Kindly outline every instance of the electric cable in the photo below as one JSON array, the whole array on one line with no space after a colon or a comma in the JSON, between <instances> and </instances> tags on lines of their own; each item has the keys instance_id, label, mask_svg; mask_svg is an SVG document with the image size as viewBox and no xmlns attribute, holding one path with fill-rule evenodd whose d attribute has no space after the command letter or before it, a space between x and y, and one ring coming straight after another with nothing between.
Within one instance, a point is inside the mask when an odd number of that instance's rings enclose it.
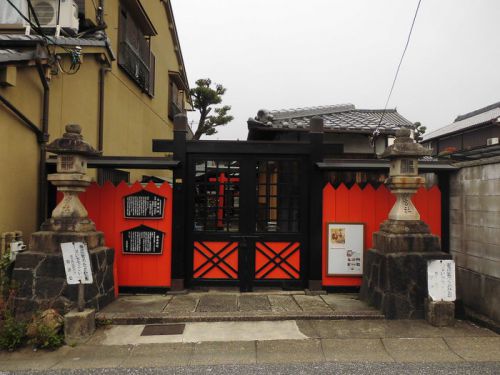
<instances>
[{"instance_id":1,"label":"electric cable","mask_svg":"<svg viewBox=\"0 0 500 375\"><path fill-rule=\"evenodd\" d=\"M372 137L373 143L376 138L380 133L379 129L385 115L389 101L392 95L398 76L403 60L409 45L410 40L414 27L415 23L422 0L419 0L417 5L411 25L404 49L399 62L389 93L381 116L378 124L373 133Z\"/></svg>"},{"instance_id":2,"label":"electric cable","mask_svg":"<svg viewBox=\"0 0 500 375\"><path fill-rule=\"evenodd\" d=\"M24 15L22 11L13 4L11 0L6 0L16 12L32 27L35 32L41 36L44 41L45 46L49 55L53 57L57 64L59 68L63 73L70 74L74 74L79 70L80 66L81 48L70 49L57 43L55 39L50 37L43 32L42 28L32 4L31 0L27 0L29 11L32 15L37 25L36 25L28 18ZM62 49L70 55L71 59L71 66L70 70L74 71L67 71L63 69L56 56L55 57L55 52L51 52L49 48L49 42L53 45Z\"/></svg>"}]
</instances>

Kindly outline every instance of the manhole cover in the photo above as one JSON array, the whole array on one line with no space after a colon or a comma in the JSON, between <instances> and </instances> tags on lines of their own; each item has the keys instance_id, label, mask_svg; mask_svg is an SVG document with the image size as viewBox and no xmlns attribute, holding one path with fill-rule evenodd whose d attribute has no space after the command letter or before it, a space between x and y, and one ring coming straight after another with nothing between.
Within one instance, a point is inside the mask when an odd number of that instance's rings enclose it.
<instances>
[{"instance_id":1,"label":"manhole cover","mask_svg":"<svg viewBox=\"0 0 500 375\"><path fill-rule=\"evenodd\" d=\"M146 325L141 334L141 336L166 335L178 335L183 333L185 328L185 324L157 324L155 325Z\"/></svg>"}]
</instances>

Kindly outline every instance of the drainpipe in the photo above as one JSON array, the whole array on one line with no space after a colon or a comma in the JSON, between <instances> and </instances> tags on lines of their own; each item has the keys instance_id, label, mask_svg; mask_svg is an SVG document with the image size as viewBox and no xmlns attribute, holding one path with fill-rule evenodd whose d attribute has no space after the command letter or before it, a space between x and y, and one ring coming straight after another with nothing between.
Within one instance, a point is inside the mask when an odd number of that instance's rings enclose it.
<instances>
[{"instance_id":1,"label":"drainpipe","mask_svg":"<svg viewBox=\"0 0 500 375\"><path fill-rule=\"evenodd\" d=\"M105 85L104 85L106 69L107 68L101 67L99 71L99 77L98 100L98 151L103 151L103 142L104 120L104 91Z\"/></svg>"},{"instance_id":2,"label":"drainpipe","mask_svg":"<svg viewBox=\"0 0 500 375\"><path fill-rule=\"evenodd\" d=\"M47 197L48 183L46 177L46 147L49 137L48 130L50 87L44 72L43 67L39 58L36 58L36 65L43 88L43 104L42 115L41 134L38 138L38 142L40 146L39 171L38 178L38 227L47 219Z\"/></svg>"}]
</instances>

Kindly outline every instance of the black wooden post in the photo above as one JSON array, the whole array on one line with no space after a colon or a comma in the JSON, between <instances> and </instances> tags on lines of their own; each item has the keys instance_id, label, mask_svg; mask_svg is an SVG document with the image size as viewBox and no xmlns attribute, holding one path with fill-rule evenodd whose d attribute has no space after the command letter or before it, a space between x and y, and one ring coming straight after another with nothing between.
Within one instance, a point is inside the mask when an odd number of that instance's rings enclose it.
<instances>
[{"instance_id":1,"label":"black wooden post","mask_svg":"<svg viewBox=\"0 0 500 375\"><path fill-rule=\"evenodd\" d=\"M441 249L443 252L450 253L450 244L449 246L450 235L450 176L449 172L439 172L438 175L438 185L440 189L441 193Z\"/></svg>"},{"instance_id":2,"label":"black wooden post","mask_svg":"<svg viewBox=\"0 0 500 375\"><path fill-rule=\"evenodd\" d=\"M323 121L322 117L312 117L310 124L310 135L309 174L309 255L308 286L310 290L320 290L322 285L322 238L323 234L322 221L322 211L323 201L322 197L323 189L323 179L322 172L315 164L323 160L323 140L324 136Z\"/></svg>"},{"instance_id":3,"label":"black wooden post","mask_svg":"<svg viewBox=\"0 0 500 375\"><path fill-rule=\"evenodd\" d=\"M174 160L179 161L179 166L173 172L173 213L172 217L173 221L172 244L172 283L171 290L176 291L184 289L184 281L186 276L185 263L186 235L186 213L187 209L186 198L187 194L186 189L187 166L186 145L186 139L188 120L186 114L177 114L174 119L174 131L173 154Z\"/></svg>"}]
</instances>

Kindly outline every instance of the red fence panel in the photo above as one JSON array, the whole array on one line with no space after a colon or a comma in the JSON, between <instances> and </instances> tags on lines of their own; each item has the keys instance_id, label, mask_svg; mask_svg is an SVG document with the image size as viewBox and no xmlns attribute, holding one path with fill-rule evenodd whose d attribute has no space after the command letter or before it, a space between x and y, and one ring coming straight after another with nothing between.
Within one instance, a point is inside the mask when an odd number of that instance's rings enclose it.
<instances>
[{"instance_id":1,"label":"red fence panel","mask_svg":"<svg viewBox=\"0 0 500 375\"><path fill-rule=\"evenodd\" d=\"M395 202L395 198L385 186L381 185L375 190L369 183L363 190L356 184L349 189L342 183L336 190L330 183L323 188L323 219L322 258L323 262L322 271L323 275L322 280L324 286L361 286L361 277L327 276L327 269L328 254L327 245L327 224L331 222L346 223L363 223L365 227L364 236L365 251L372 247L372 234L379 230L381 223L387 219L390 210ZM436 185L430 189L420 188L412 199L424 222L428 224L432 233L441 237L441 192Z\"/></svg>"},{"instance_id":2,"label":"red fence panel","mask_svg":"<svg viewBox=\"0 0 500 375\"><path fill-rule=\"evenodd\" d=\"M93 182L85 193L80 194L80 199L89 213L89 217L96 225L97 230L104 232L106 246L115 248L115 294L120 286L137 287L170 287L171 283L172 197L173 192L171 187L167 182L159 186L151 182L144 186L137 182L130 186L123 181L116 187L107 181L102 187ZM161 254L123 254L122 232L142 224L164 232L163 250ZM141 190L145 190L165 198L164 218L160 219L124 219L123 202L124 197L137 192ZM58 194L58 202L62 196Z\"/></svg>"}]
</instances>

